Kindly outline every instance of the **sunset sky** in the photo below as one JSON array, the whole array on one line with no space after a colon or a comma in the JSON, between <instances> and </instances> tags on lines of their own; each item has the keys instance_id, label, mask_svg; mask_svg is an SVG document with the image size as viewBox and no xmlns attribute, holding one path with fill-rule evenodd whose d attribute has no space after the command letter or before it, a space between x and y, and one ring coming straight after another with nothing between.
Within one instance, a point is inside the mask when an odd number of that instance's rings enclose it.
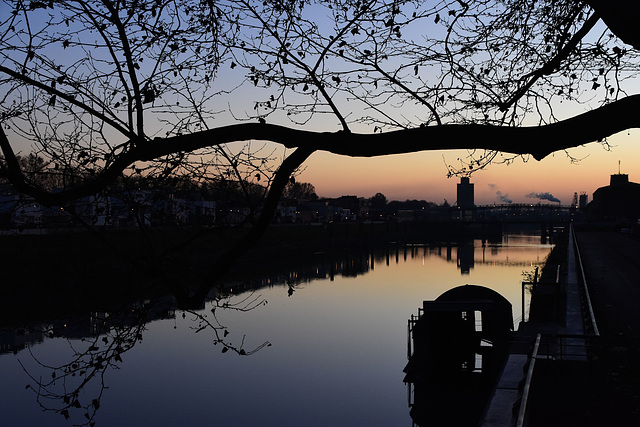
<instances>
[{"instance_id":1,"label":"sunset sky","mask_svg":"<svg viewBox=\"0 0 640 427\"><path fill-rule=\"evenodd\" d=\"M618 172L620 160L620 172L628 174L631 181L640 182L640 129L614 135L608 141L611 151L596 142L570 150L568 155L580 161L574 164L564 151L555 153L540 161L530 158L517 158L511 165L495 163L471 175L471 182L475 184L475 203L481 205L511 201L515 203L539 203L539 199L528 195L539 193L549 193L566 205L571 203L574 193L586 193L591 201L594 190L608 184L610 175ZM447 178L447 164L458 166L458 158L466 158L467 151L433 151L373 158L352 158L321 152L314 153L304 165L298 180L313 184L320 197L335 197L343 195L370 197L380 192L390 200L420 199L442 204L445 199L451 204L456 203L456 185L459 181L459 177ZM217 86L236 89L220 92L220 99L214 102L211 128L255 119L257 104L273 95L272 87L261 87L247 80L247 70L239 71L226 62L215 77L222 82ZM604 86L594 93L588 81L582 91L588 102L563 103L559 101L550 101L554 119L560 120L577 115L599 105L604 95ZM353 122L352 132L375 133L374 125L357 127L358 118L366 117L370 111L349 99L348 95L337 90L332 98L343 115ZM324 114L304 114L295 118L311 131L332 132L341 130L338 120L325 112L330 110L325 106L317 109ZM391 102L384 114L397 117L400 124L409 116L414 126L430 114L423 105L401 102L402 108ZM640 93L640 86L632 69L630 75L622 73L624 84L620 86L626 94ZM297 127L286 115L284 109L268 116L269 123ZM58 60L73 58L70 54L73 50L52 43L50 55ZM170 105L178 105L179 97L170 91L157 106L160 118L165 110L163 101ZM306 94L287 92L286 100L290 105L307 102ZM34 151L33 146L12 137L16 151L22 154ZM165 135L154 127L157 123L148 118L148 136L152 138ZM435 71L421 67L420 79L428 80ZM416 37L426 32L422 25L414 29ZM123 143L126 139L116 137L113 145ZM309 53L308 64L314 64L314 56ZM598 36L603 28L595 29L592 37ZM329 16L323 23L330 24L334 23ZM149 107L146 114L153 116L153 108ZM84 56L86 51L78 49L78 55ZM403 34L412 35L408 27ZM42 26L46 25L47 19L42 19ZM330 16L332 11L321 12ZM432 32L440 28L433 25ZM314 22L321 18L314 15ZM532 120L539 120L534 113Z\"/></svg>"},{"instance_id":2,"label":"sunset sky","mask_svg":"<svg viewBox=\"0 0 640 427\"><path fill-rule=\"evenodd\" d=\"M470 181L475 184L475 204L486 204L501 203L499 195L516 203L538 203L539 199L526 196L532 193L550 193L564 204L571 204L574 193L586 192L590 200L595 189L609 184L610 175L618 172L618 162L620 161L620 171L629 175L631 181L640 182L640 131L631 131L615 135L607 140L612 147L608 152L601 144L594 143L568 151L573 158L582 159L574 165L564 152L555 153L540 161L530 158L526 163L520 158L510 165L494 164L473 174ZM313 154L298 180L314 184L318 195L324 197L336 197L342 195L355 195L361 197L370 197L380 191L390 200L422 199L440 204L446 199L451 204L456 201L456 185L459 181L458 177L448 178L445 162L455 164L458 157L466 155L465 151L437 151L375 158L352 158L320 152Z\"/></svg>"}]
</instances>

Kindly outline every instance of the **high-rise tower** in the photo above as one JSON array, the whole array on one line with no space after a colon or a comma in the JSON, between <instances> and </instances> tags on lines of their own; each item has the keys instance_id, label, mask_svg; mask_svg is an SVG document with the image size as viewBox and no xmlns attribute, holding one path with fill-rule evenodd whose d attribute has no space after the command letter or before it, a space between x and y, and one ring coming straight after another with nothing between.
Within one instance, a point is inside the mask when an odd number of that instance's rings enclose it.
<instances>
[{"instance_id":1,"label":"high-rise tower","mask_svg":"<svg viewBox=\"0 0 640 427\"><path fill-rule=\"evenodd\" d=\"M461 209L471 209L475 207L474 200L474 184L470 183L469 177L461 177L461 180L459 184L457 184L457 206Z\"/></svg>"}]
</instances>

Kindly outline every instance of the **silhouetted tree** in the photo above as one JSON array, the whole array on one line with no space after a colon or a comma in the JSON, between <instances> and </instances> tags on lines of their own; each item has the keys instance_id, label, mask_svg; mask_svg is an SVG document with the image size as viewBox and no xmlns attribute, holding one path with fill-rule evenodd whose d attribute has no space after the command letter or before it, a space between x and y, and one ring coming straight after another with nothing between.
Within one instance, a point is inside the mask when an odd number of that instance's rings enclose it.
<instances>
[{"instance_id":1,"label":"silhouetted tree","mask_svg":"<svg viewBox=\"0 0 640 427\"><path fill-rule=\"evenodd\" d=\"M288 183L284 188L282 196L285 198L300 200L300 199L311 200L317 200L318 197L315 191L315 188L312 184L304 182L300 182L293 180Z\"/></svg>"},{"instance_id":2,"label":"silhouetted tree","mask_svg":"<svg viewBox=\"0 0 640 427\"><path fill-rule=\"evenodd\" d=\"M263 203L254 209L258 219L248 235L214 265L210 278L225 270L234 258L259 237L275 211L280 193L310 154L319 150L350 156L373 156L429 150L464 148L475 151L450 173L468 173L506 156L530 155L539 160L550 153L594 141L606 142L606 137L638 125L639 94L630 94L638 63L640 6L634 0L539 0L442 0L437 2L394 0L242 0L163 2L155 0L3 1L0 22L0 146L3 156L0 173L16 187L47 205L57 205L97 192L122 175L168 176L188 175L202 181L234 180L248 197L254 183L261 183ZM24 172L14 153L27 146L33 147L51 171L77 171L81 181L66 182L61 191L52 192ZM566 119L557 111L560 106L578 106L589 111ZM204 289L192 298L202 298Z\"/></svg>"},{"instance_id":3,"label":"silhouetted tree","mask_svg":"<svg viewBox=\"0 0 640 427\"><path fill-rule=\"evenodd\" d=\"M377 209L383 209L387 204L387 200L385 195L381 193L376 193L370 200L371 207Z\"/></svg>"}]
</instances>

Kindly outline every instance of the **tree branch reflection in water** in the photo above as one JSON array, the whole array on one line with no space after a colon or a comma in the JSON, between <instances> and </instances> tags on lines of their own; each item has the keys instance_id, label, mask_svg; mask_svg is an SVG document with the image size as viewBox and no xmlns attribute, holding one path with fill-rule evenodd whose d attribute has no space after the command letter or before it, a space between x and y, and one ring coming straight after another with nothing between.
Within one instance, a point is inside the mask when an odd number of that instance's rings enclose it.
<instances>
[{"instance_id":1,"label":"tree branch reflection in water","mask_svg":"<svg viewBox=\"0 0 640 427\"><path fill-rule=\"evenodd\" d=\"M192 310L186 310L183 313L183 319L188 312L193 316L193 320L197 323L197 327L192 327L196 333L206 330L210 330L214 333L215 337L213 341L213 345L222 344L222 353L232 350L239 355L250 355L272 344L266 341L252 350L248 351L244 349L245 336L243 335L241 343L239 346L225 340L229 334L229 329L221 323L217 315L217 309L221 308L226 310L230 310L244 312L250 311L260 306L267 304L267 301L253 292L249 292L240 300L233 302L230 295L221 295L216 297L213 301L213 306L210 310L210 316L206 311L200 312Z\"/></svg>"},{"instance_id":2,"label":"tree branch reflection in water","mask_svg":"<svg viewBox=\"0 0 640 427\"><path fill-rule=\"evenodd\" d=\"M64 363L51 363L36 355L31 346L26 346L34 365L17 360L29 379L26 388L35 394L37 403L43 411L60 414L75 425L94 426L102 397L109 388L106 380L108 371L119 369L123 362L123 355L142 342L147 323L154 320L175 318L174 306L168 305L166 301L145 302L124 312L94 313L67 319L61 322L55 321L40 327L42 336L52 339L66 339L69 353ZM240 344L234 344L229 339L231 334L228 326L222 324L217 314L221 310L245 312L253 310L268 303L260 295L250 292L243 295L219 294L208 301L212 306L209 312L189 310L183 312L181 317L191 316L195 326L189 327L196 333L207 331L213 334L213 345L222 345L222 354L230 350L238 355L248 356L272 344L267 341L250 350L244 347L245 335L242 336Z\"/></svg>"},{"instance_id":3,"label":"tree branch reflection in water","mask_svg":"<svg viewBox=\"0 0 640 427\"><path fill-rule=\"evenodd\" d=\"M94 425L94 418L100 406L100 400L105 389L105 374L109 368L118 369L118 364L123 362L122 355L133 348L137 342L141 341L145 323L126 326L119 326L107 327L107 322L101 322L106 331L90 339L82 338L79 342L75 343L68 339L69 347L72 353L71 360L61 365L55 366L47 364L36 357L29 347L30 355L40 367L52 373L47 377L32 375L23 363L19 361L24 371L30 378L30 382L26 387L32 390L36 395L36 399L41 408L46 411L52 411L63 415L66 419L70 419L70 411L82 410L86 419L85 425ZM86 397L90 392L85 388L94 381L93 397Z\"/></svg>"}]
</instances>

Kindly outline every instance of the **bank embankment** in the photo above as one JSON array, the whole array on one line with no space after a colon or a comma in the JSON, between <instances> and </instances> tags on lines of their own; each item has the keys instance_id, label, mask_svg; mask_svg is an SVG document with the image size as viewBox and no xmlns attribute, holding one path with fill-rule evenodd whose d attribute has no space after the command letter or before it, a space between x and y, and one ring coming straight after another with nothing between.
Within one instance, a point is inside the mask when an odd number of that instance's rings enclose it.
<instances>
[{"instance_id":1,"label":"bank embankment","mask_svg":"<svg viewBox=\"0 0 640 427\"><path fill-rule=\"evenodd\" d=\"M600 372L603 382L603 399L599 403L607 413L611 414L611 425L630 426L640 425L640 312L639 308L640 298L640 238L627 233L607 231L591 231L588 227L577 230L577 237L581 252L595 316L600 333Z\"/></svg>"},{"instance_id":2,"label":"bank embankment","mask_svg":"<svg viewBox=\"0 0 640 427\"><path fill-rule=\"evenodd\" d=\"M586 227L576 227L576 235L585 272L587 285L600 336L590 342L595 343L590 360L581 361L541 359L537 361L531 388L532 392L527 411L530 425L560 426L575 425L596 427L605 425L626 426L640 425L640 313L638 309L640 298L640 241L629 234L614 232L593 231ZM566 305L565 301L554 301L552 295L544 295L540 298L533 294L532 317L543 324L556 325L556 333L562 334L567 325L561 315Z\"/></svg>"}]
</instances>

